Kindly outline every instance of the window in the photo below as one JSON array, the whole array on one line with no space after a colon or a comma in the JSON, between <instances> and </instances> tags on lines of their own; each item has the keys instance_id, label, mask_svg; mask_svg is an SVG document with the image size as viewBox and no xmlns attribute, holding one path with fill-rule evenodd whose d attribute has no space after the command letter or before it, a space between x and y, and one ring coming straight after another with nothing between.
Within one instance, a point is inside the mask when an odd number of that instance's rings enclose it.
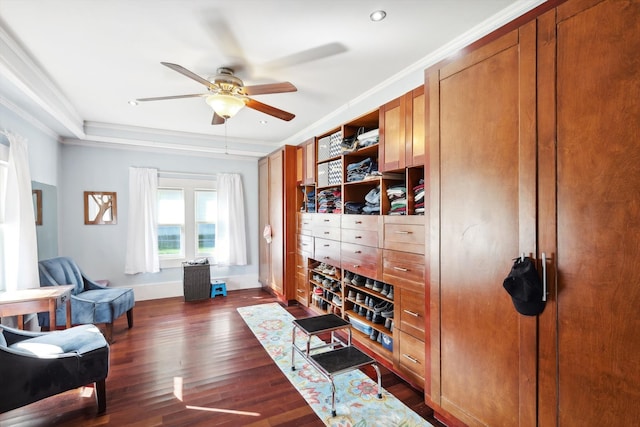
<instances>
[{"instance_id":1,"label":"window","mask_svg":"<svg viewBox=\"0 0 640 427\"><path fill-rule=\"evenodd\" d=\"M206 257L211 260L214 254L216 238L216 219L217 195L214 181L204 180L165 178L161 176L159 180L158 197L158 245L161 267L179 267L183 261Z\"/></svg>"}]
</instances>

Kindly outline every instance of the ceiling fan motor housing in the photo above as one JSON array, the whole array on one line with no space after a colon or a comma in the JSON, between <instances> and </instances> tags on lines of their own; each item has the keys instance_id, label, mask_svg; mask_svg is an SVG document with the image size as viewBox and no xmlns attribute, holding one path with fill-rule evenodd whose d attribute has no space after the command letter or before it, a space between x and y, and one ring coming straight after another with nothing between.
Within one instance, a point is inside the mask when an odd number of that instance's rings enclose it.
<instances>
[{"instance_id":1,"label":"ceiling fan motor housing","mask_svg":"<svg viewBox=\"0 0 640 427\"><path fill-rule=\"evenodd\" d=\"M244 95L243 89L244 85L242 80L235 76L233 70L225 67L217 68L217 75L210 79L212 84L210 91L217 93L227 93L233 95Z\"/></svg>"}]
</instances>

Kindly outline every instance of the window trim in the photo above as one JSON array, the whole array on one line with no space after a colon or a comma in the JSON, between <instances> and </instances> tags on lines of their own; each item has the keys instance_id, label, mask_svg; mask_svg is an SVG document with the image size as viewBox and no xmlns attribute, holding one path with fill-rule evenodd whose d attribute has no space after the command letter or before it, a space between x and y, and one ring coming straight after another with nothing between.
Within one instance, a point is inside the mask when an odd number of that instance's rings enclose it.
<instances>
[{"instance_id":1,"label":"window trim","mask_svg":"<svg viewBox=\"0 0 640 427\"><path fill-rule=\"evenodd\" d=\"M206 179L176 178L160 176L158 182L158 188L179 189L183 189L185 212L184 217L185 221L184 228L184 256L160 256L160 268L174 268L181 267L183 262L197 258L201 258L204 256L198 256L196 249L197 248L196 221L195 198L195 191L200 190L217 191L216 178ZM205 257L213 264L214 253Z\"/></svg>"}]
</instances>

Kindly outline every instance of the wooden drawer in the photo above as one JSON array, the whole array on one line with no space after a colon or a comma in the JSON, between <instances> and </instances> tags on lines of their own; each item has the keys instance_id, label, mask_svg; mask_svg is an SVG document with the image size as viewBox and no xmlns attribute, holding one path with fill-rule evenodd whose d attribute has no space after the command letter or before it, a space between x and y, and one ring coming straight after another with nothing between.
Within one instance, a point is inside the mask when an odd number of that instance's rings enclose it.
<instances>
[{"instance_id":1,"label":"wooden drawer","mask_svg":"<svg viewBox=\"0 0 640 427\"><path fill-rule=\"evenodd\" d=\"M345 229L343 228L341 232L341 240L344 242L375 247L377 248L379 245L379 235L378 230L354 229Z\"/></svg>"},{"instance_id":2,"label":"wooden drawer","mask_svg":"<svg viewBox=\"0 0 640 427\"><path fill-rule=\"evenodd\" d=\"M305 213L298 213L297 219L298 221L297 226L297 230L298 234L306 235L311 236L313 228L313 214Z\"/></svg>"},{"instance_id":3,"label":"wooden drawer","mask_svg":"<svg viewBox=\"0 0 640 427\"><path fill-rule=\"evenodd\" d=\"M425 339L426 318L425 313L425 298L423 292L415 292L405 289L399 289L394 291L394 299L400 303L396 305L396 319L399 319L399 323L397 326L402 331L422 340Z\"/></svg>"},{"instance_id":4,"label":"wooden drawer","mask_svg":"<svg viewBox=\"0 0 640 427\"><path fill-rule=\"evenodd\" d=\"M311 236L298 234L297 239L297 252L307 257L312 258L314 257L314 238Z\"/></svg>"},{"instance_id":5,"label":"wooden drawer","mask_svg":"<svg viewBox=\"0 0 640 427\"><path fill-rule=\"evenodd\" d=\"M346 214L341 216L341 226L343 229L366 230L375 231L377 232L380 226L381 222L381 216L377 215L350 215Z\"/></svg>"},{"instance_id":6,"label":"wooden drawer","mask_svg":"<svg viewBox=\"0 0 640 427\"><path fill-rule=\"evenodd\" d=\"M413 381L419 386L424 387L424 381L426 369L425 364L425 343L402 331L398 331L397 335L399 343L399 349L397 362L399 370ZM394 346L397 344L394 341Z\"/></svg>"},{"instance_id":7,"label":"wooden drawer","mask_svg":"<svg viewBox=\"0 0 640 427\"><path fill-rule=\"evenodd\" d=\"M307 275L304 273L296 273L296 300L306 307L309 303L308 295L308 288Z\"/></svg>"},{"instance_id":8,"label":"wooden drawer","mask_svg":"<svg viewBox=\"0 0 640 427\"><path fill-rule=\"evenodd\" d=\"M313 231L313 236L322 238L340 241L341 237L341 229L337 227L319 226L314 226Z\"/></svg>"},{"instance_id":9,"label":"wooden drawer","mask_svg":"<svg viewBox=\"0 0 640 427\"><path fill-rule=\"evenodd\" d=\"M314 259L318 261L326 263L339 268L340 266L341 254L340 242L326 239L316 238L315 241L315 254Z\"/></svg>"},{"instance_id":10,"label":"wooden drawer","mask_svg":"<svg viewBox=\"0 0 640 427\"><path fill-rule=\"evenodd\" d=\"M425 262L424 255L421 255L384 249L383 254L383 281L403 289L408 289L415 292L424 293L425 285Z\"/></svg>"},{"instance_id":11,"label":"wooden drawer","mask_svg":"<svg viewBox=\"0 0 640 427\"><path fill-rule=\"evenodd\" d=\"M356 244L342 242L341 247L341 267L346 270L377 280L381 280L381 258L382 252L380 249Z\"/></svg>"},{"instance_id":12,"label":"wooden drawer","mask_svg":"<svg viewBox=\"0 0 640 427\"><path fill-rule=\"evenodd\" d=\"M313 228L320 227L331 227L340 228L341 224L341 219L342 215L336 214L317 213L313 214L309 214L313 216Z\"/></svg>"},{"instance_id":13,"label":"wooden drawer","mask_svg":"<svg viewBox=\"0 0 640 427\"><path fill-rule=\"evenodd\" d=\"M425 254L425 241L426 237L425 233L424 216L402 216L396 217L388 216L384 218L383 248L390 249L419 254Z\"/></svg>"}]
</instances>

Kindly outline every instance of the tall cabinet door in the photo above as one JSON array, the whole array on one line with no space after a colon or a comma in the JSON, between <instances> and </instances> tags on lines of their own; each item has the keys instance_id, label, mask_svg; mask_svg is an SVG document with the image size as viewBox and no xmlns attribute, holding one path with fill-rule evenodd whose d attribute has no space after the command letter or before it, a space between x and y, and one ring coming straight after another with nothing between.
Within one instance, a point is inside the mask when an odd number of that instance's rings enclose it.
<instances>
[{"instance_id":1,"label":"tall cabinet door","mask_svg":"<svg viewBox=\"0 0 640 427\"><path fill-rule=\"evenodd\" d=\"M536 256L536 23L532 22L427 75L429 99L431 205L430 210L430 288L431 367L425 387L426 399L469 426L536 426L536 318L519 315L502 285L515 257L522 253Z\"/></svg>"},{"instance_id":2,"label":"tall cabinet door","mask_svg":"<svg viewBox=\"0 0 640 427\"><path fill-rule=\"evenodd\" d=\"M268 183L269 191L269 216L271 224L272 241L269 245L270 251L271 273L269 279L269 285L277 294L283 294L284 286L284 267L285 261L284 256L285 252L284 203L284 191L283 160L284 152L281 150L273 153L269 158L269 179Z\"/></svg>"},{"instance_id":3,"label":"tall cabinet door","mask_svg":"<svg viewBox=\"0 0 640 427\"><path fill-rule=\"evenodd\" d=\"M270 224L269 217L269 157L264 157L259 160L258 165L259 195L258 193L259 225L259 282L264 286L268 286L269 282L271 260L270 249L269 245L263 236L263 231L266 226Z\"/></svg>"},{"instance_id":4,"label":"tall cabinet door","mask_svg":"<svg viewBox=\"0 0 640 427\"><path fill-rule=\"evenodd\" d=\"M546 106L556 111L557 145L557 166L540 171L541 175L557 175L557 217L541 217L541 223L552 224L557 220L557 254L548 263L558 269L553 298L557 317L557 337L544 335L542 342L541 403L557 392L557 409L545 407L541 414L541 425L578 426L637 425L640 414L640 272L640 103L640 1L577 0L558 6L556 31L557 71L557 108L553 108L553 96L543 96L551 101ZM547 364L557 356L556 367ZM545 325L542 331L553 330Z\"/></svg>"}]
</instances>

